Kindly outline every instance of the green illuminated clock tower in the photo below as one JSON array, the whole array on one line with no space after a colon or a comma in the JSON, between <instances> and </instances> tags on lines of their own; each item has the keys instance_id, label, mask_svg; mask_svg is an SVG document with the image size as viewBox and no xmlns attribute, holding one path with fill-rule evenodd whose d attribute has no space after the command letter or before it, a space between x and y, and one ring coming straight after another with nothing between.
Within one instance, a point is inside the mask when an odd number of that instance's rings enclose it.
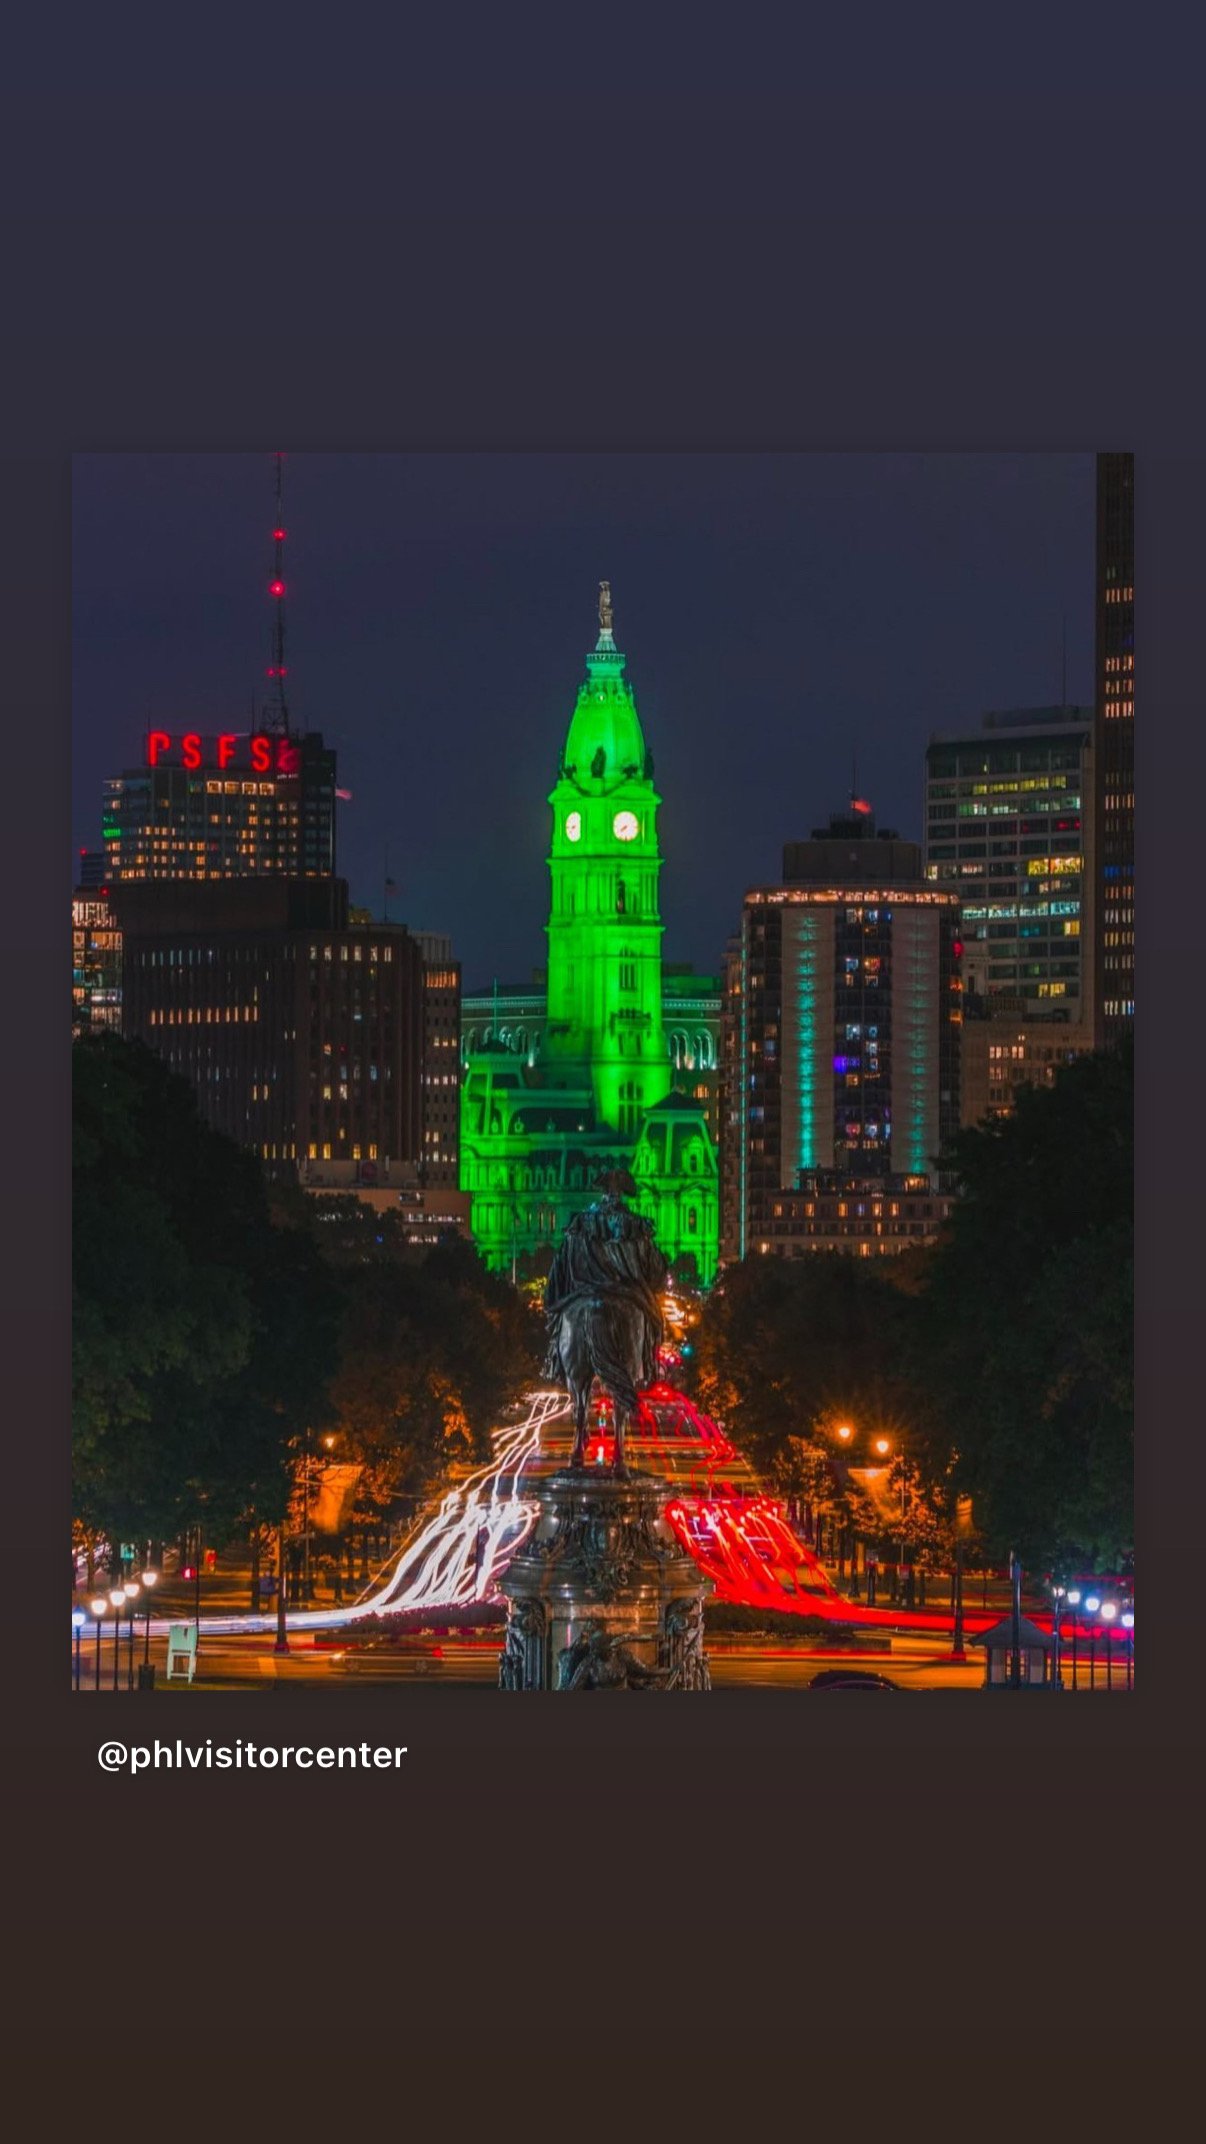
<instances>
[{"instance_id":1,"label":"green illuminated clock tower","mask_svg":"<svg viewBox=\"0 0 1206 2144\"><path fill-rule=\"evenodd\" d=\"M700 1100L677 1092L663 1022L657 809L652 762L614 637L609 583L600 583L599 634L573 711L553 790L546 1007L539 1043L523 1056L496 1040L467 1056L462 1091L461 1182L472 1195L472 1232L489 1264L502 1267L558 1240L571 1214L592 1203L597 1176L613 1167L629 1168L637 1184L636 1204L653 1222L663 1251L706 1286L715 1276L718 1247L717 1161Z\"/></svg>"},{"instance_id":2,"label":"green illuminated clock tower","mask_svg":"<svg viewBox=\"0 0 1206 2144\"><path fill-rule=\"evenodd\" d=\"M662 1025L661 926L658 907L659 856L656 817L659 800L631 689L624 680L625 657L615 647L609 585L601 584L600 632L570 724L556 785L549 799L553 812L546 1047L549 1076L577 1086L587 1074L598 1120L623 1134L634 1134L645 1112L671 1090L671 1069Z\"/></svg>"}]
</instances>

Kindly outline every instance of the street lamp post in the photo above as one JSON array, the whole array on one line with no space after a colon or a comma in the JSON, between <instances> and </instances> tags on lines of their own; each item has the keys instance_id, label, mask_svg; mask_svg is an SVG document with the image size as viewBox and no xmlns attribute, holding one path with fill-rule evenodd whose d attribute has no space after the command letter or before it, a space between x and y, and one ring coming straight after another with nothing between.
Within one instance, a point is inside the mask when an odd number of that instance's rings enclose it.
<instances>
[{"instance_id":1,"label":"street lamp post","mask_svg":"<svg viewBox=\"0 0 1206 2144\"><path fill-rule=\"evenodd\" d=\"M1052 1687L1057 1689L1062 1687L1060 1672L1061 1626L1062 1606L1067 1590L1061 1585L1052 1581L1053 1609Z\"/></svg>"},{"instance_id":2,"label":"street lamp post","mask_svg":"<svg viewBox=\"0 0 1206 2144\"><path fill-rule=\"evenodd\" d=\"M1009 1678L1010 1688L1021 1688L1021 1630L1021 1564L1016 1552L1010 1552L1011 1608L1011 1639Z\"/></svg>"},{"instance_id":3,"label":"street lamp post","mask_svg":"<svg viewBox=\"0 0 1206 2144\"><path fill-rule=\"evenodd\" d=\"M1078 1686L1077 1673L1077 1610L1081 1603L1082 1596L1079 1588L1068 1588L1065 1596L1072 1611L1072 1627L1071 1640L1072 1692L1076 1692Z\"/></svg>"},{"instance_id":4,"label":"street lamp post","mask_svg":"<svg viewBox=\"0 0 1206 2144\"><path fill-rule=\"evenodd\" d=\"M312 1429L308 1423L305 1432L303 1460L303 1546L302 1597L306 1605L312 1600L310 1562L309 1514L309 1484Z\"/></svg>"},{"instance_id":5,"label":"street lamp post","mask_svg":"<svg viewBox=\"0 0 1206 2144\"><path fill-rule=\"evenodd\" d=\"M1097 1623L1091 1623L1089 1630L1089 1658L1090 1692L1095 1691L1096 1633ZM1085 1595L1084 1605L1087 1613L1095 1618L1101 1607L1101 1597L1095 1593Z\"/></svg>"},{"instance_id":6,"label":"street lamp post","mask_svg":"<svg viewBox=\"0 0 1206 2144\"><path fill-rule=\"evenodd\" d=\"M886 1460L891 1451L891 1442L886 1436L880 1435L873 1440L873 1448L880 1458ZM898 1563L894 1580L892 1598L899 1598L900 1590L900 1564ZM902 1533L903 1531L903 1488L902 1490ZM901 1559L903 1559L903 1539L901 1549ZM886 1538L888 1531L885 1525L884 1532ZM887 1542L885 1537L885 1547Z\"/></svg>"},{"instance_id":7,"label":"street lamp post","mask_svg":"<svg viewBox=\"0 0 1206 2144\"><path fill-rule=\"evenodd\" d=\"M73 1688L77 1691L80 1687L82 1629L86 1619L84 1611L76 1608L72 1613L73 1637Z\"/></svg>"},{"instance_id":8,"label":"street lamp post","mask_svg":"<svg viewBox=\"0 0 1206 2144\"><path fill-rule=\"evenodd\" d=\"M1112 1690L1112 1625L1118 1614L1117 1602L1112 1601L1102 1601L1100 1615L1105 1627L1106 1669L1106 1683L1107 1691Z\"/></svg>"},{"instance_id":9,"label":"street lamp post","mask_svg":"<svg viewBox=\"0 0 1206 2144\"><path fill-rule=\"evenodd\" d=\"M111 1588L108 1597L114 1612L114 1654L112 1687L115 1693L119 1688L120 1644L120 1625L121 1611L125 1604L125 1586Z\"/></svg>"},{"instance_id":10,"label":"street lamp post","mask_svg":"<svg viewBox=\"0 0 1206 2144\"><path fill-rule=\"evenodd\" d=\"M129 1581L122 1587L128 1611L127 1689L132 1691L134 1687L134 1603L141 1589L139 1581Z\"/></svg>"},{"instance_id":11,"label":"street lamp post","mask_svg":"<svg viewBox=\"0 0 1206 2144\"><path fill-rule=\"evenodd\" d=\"M142 1583L145 1589L145 1613L144 1666L149 1665L149 1643L151 1612L151 1591L157 1583L159 1574L156 1569L148 1567L142 1573Z\"/></svg>"},{"instance_id":12,"label":"street lamp post","mask_svg":"<svg viewBox=\"0 0 1206 2144\"><path fill-rule=\"evenodd\" d=\"M90 1603L91 1612L95 1620L96 1633L95 1648L95 1689L99 1692L101 1685L101 1665L102 1621L107 1604L105 1596L101 1595L92 1599Z\"/></svg>"},{"instance_id":13,"label":"street lamp post","mask_svg":"<svg viewBox=\"0 0 1206 2144\"><path fill-rule=\"evenodd\" d=\"M278 1528L277 1551L277 1627L274 1654L287 1654L290 1650L288 1642L285 1590L286 1585L285 1529L283 1520Z\"/></svg>"},{"instance_id":14,"label":"street lamp post","mask_svg":"<svg viewBox=\"0 0 1206 2144\"><path fill-rule=\"evenodd\" d=\"M1129 1692L1133 1686L1134 1622L1134 1611L1124 1611L1119 1619L1126 1634L1126 1687Z\"/></svg>"},{"instance_id":15,"label":"street lamp post","mask_svg":"<svg viewBox=\"0 0 1206 2144\"><path fill-rule=\"evenodd\" d=\"M954 1550L954 1572L953 1579L954 1597L951 1659L957 1662L966 1660L964 1632L962 1549L962 1541L956 1531Z\"/></svg>"}]
</instances>

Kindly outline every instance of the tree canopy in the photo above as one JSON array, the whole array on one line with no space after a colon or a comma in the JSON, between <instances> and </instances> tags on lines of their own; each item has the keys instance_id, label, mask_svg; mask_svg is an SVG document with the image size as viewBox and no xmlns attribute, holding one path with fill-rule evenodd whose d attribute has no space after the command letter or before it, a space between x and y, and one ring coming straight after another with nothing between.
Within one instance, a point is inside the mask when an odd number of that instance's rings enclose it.
<instances>
[{"instance_id":1,"label":"tree canopy","mask_svg":"<svg viewBox=\"0 0 1206 2144\"><path fill-rule=\"evenodd\" d=\"M870 1431L872 1425L898 1439L910 1423L914 1396L903 1366L909 1303L881 1268L850 1257L820 1254L792 1260L754 1255L728 1270L706 1302L698 1337L698 1389L702 1403L728 1427L743 1450L766 1474L775 1473L789 1439L816 1437L844 1417Z\"/></svg>"},{"instance_id":2,"label":"tree canopy","mask_svg":"<svg viewBox=\"0 0 1206 2144\"><path fill-rule=\"evenodd\" d=\"M1024 1089L1013 1116L961 1133L951 1157L963 1187L946 1239L933 1252L917 1305L912 1354L923 1440L932 1466L949 1465L955 1485L974 1499L977 1528L1000 1554L1015 1547L1032 1566L1084 1561L1105 1568L1124 1555L1133 1541L1133 1047L1129 1041L1066 1065L1050 1089Z\"/></svg>"},{"instance_id":3,"label":"tree canopy","mask_svg":"<svg viewBox=\"0 0 1206 2144\"><path fill-rule=\"evenodd\" d=\"M343 1216L336 1231L315 1220L330 1250L340 1260L342 1308L338 1365L331 1386L332 1411L340 1432L340 1454L361 1461L366 1469L365 1497L382 1506L395 1494L420 1494L452 1464L486 1456L497 1420L539 1372L543 1330L539 1319L506 1279L488 1272L474 1246L456 1237L414 1259L399 1238L373 1227L373 1255L349 1263L348 1248L357 1224Z\"/></svg>"},{"instance_id":4,"label":"tree canopy","mask_svg":"<svg viewBox=\"0 0 1206 2144\"><path fill-rule=\"evenodd\" d=\"M792 1260L754 1255L727 1270L706 1304L698 1344L698 1391L765 1475L823 1502L835 1427L844 1415L859 1433L882 1431L917 1474L919 1539L960 1494L972 1496L976 1533L995 1560L1014 1548L1032 1568L1113 1565L1133 1544L1133 1050L1129 1042L1063 1067L1050 1088L1023 1090L1013 1116L960 1134L947 1160L962 1189L944 1237L921 1257L867 1261L834 1253Z\"/></svg>"},{"instance_id":5,"label":"tree canopy","mask_svg":"<svg viewBox=\"0 0 1206 2144\"><path fill-rule=\"evenodd\" d=\"M288 1496L288 1442L323 1405L326 1381L334 1365L336 1298L329 1276L304 1232L274 1227L258 1160L202 1122L189 1086L142 1045L104 1034L80 1038L73 1047L73 1401L75 1514L86 1527L112 1538L169 1537L200 1521L212 1539L224 1539L250 1507L269 1521L282 1515Z\"/></svg>"}]
</instances>

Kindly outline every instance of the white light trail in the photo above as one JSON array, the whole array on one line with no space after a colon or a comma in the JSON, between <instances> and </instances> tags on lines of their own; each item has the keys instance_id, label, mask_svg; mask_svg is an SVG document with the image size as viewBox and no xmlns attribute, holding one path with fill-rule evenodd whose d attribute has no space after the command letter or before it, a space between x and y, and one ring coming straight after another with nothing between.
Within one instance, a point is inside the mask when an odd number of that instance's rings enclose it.
<instances>
[{"instance_id":1,"label":"white light trail","mask_svg":"<svg viewBox=\"0 0 1206 2144\"><path fill-rule=\"evenodd\" d=\"M407 1541L386 1571L350 1606L287 1611L287 1630L292 1632L342 1627L378 1614L418 1609L437 1609L499 1600L496 1578L531 1531L537 1515L537 1504L519 1494L524 1468L540 1453L542 1428L571 1409L566 1394L546 1389L527 1394L527 1416L494 1432L491 1458L443 1496L436 1510ZM269 1614L201 1617L202 1634L263 1634L277 1630L276 1612ZM152 1633L166 1636L172 1623L192 1619L178 1616L151 1622Z\"/></svg>"}]
</instances>

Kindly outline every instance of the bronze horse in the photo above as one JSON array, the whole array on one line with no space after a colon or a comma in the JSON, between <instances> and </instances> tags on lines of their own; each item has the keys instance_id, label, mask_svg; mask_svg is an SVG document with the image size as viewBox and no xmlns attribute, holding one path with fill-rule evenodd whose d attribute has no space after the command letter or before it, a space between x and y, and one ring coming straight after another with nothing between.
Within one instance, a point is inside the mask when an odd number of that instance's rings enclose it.
<instances>
[{"instance_id":1,"label":"bronze horse","mask_svg":"<svg viewBox=\"0 0 1206 2144\"><path fill-rule=\"evenodd\" d=\"M570 1468L585 1467L587 1410L595 1377L613 1399L615 1432L614 1472L625 1475L624 1434L638 1409L638 1392L653 1382L662 1334L661 1298L669 1268L653 1237L652 1223L626 1206L621 1190L635 1188L629 1176L616 1172L603 1179L604 1197L585 1212L573 1216L555 1255L546 1290L545 1307L550 1339L545 1375L565 1385L573 1402L575 1433Z\"/></svg>"}]
</instances>

